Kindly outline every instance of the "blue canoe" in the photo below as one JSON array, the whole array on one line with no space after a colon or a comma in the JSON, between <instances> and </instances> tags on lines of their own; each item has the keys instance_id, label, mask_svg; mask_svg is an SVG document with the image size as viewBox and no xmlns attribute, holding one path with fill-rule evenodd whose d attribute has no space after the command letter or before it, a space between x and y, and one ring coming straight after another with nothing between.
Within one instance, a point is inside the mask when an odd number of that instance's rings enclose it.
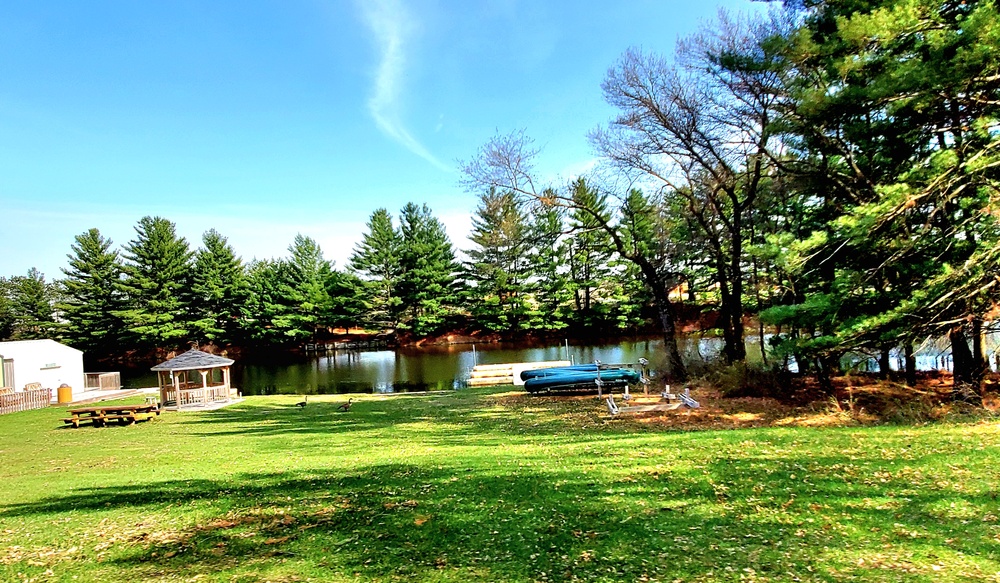
<instances>
[{"instance_id":1,"label":"blue canoe","mask_svg":"<svg viewBox=\"0 0 1000 583\"><path fill-rule=\"evenodd\" d=\"M545 369L548 374L536 376L525 380L525 390L529 392L583 390L597 388L596 381L598 373L595 365L592 370L564 370L571 367L559 367L563 370L555 369ZM602 369L599 374L604 387L622 386L639 382L640 378L639 372L631 369Z\"/></svg>"},{"instance_id":2,"label":"blue canoe","mask_svg":"<svg viewBox=\"0 0 1000 583\"><path fill-rule=\"evenodd\" d=\"M577 365L524 370L520 374L521 380L526 381L533 378L555 374L562 374L566 372L592 372L597 370L598 365L594 364L581 364Z\"/></svg>"}]
</instances>

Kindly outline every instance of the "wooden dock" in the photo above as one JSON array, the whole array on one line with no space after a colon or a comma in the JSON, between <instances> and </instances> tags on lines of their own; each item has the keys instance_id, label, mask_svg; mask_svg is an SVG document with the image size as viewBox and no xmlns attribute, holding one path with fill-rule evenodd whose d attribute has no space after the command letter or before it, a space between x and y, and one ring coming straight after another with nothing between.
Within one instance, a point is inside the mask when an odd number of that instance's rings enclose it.
<instances>
[{"instance_id":1,"label":"wooden dock","mask_svg":"<svg viewBox=\"0 0 1000 583\"><path fill-rule=\"evenodd\" d=\"M549 368L572 365L570 361L543 361L539 362L529 362L477 365L471 371L468 381L468 386L489 386L509 384L521 386L523 382L520 378L520 373L525 370L530 370L544 368Z\"/></svg>"}]
</instances>

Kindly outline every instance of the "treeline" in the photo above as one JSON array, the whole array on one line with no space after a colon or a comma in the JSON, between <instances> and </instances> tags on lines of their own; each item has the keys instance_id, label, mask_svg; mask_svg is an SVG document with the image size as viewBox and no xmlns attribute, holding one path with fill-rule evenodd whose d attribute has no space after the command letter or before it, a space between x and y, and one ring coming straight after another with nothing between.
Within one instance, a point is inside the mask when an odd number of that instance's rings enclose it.
<instances>
[{"instance_id":1,"label":"treeline","mask_svg":"<svg viewBox=\"0 0 1000 583\"><path fill-rule=\"evenodd\" d=\"M698 274L714 282L719 295L720 325L726 361L741 365L746 359L744 320L748 307L760 309L760 321L776 329L766 361L781 370L790 357L828 388L846 352L874 356L887 375L894 350L904 355L907 381L914 382L914 348L929 336L950 338L957 395L975 399L987 368L983 334L996 322L1000 300L1000 92L1000 16L994 1L912 0L791 0L760 17L723 16L679 44L674 58L630 50L609 70L601 88L618 115L590 135L591 144L605 162L602 174L590 181L611 205L578 199L573 186L546 185L531 171L537 152L523 130L495 137L462 166L469 190L493 189L590 217L591 231L609 236L618 258L640 274L658 312L673 377L687 376L676 343L676 308L665 291Z\"/></svg>"},{"instance_id":2,"label":"treeline","mask_svg":"<svg viewBox=\"0 0 1000 583\"><path fill-rule=\"evenodd\" d=\"M360 327L375 333L390 331L416 337L455 331L496 333L508 336L573 328L577 331L640 327L645 295L630 271L616 261L604 236L584 230L566 235L586 225L587 217L552 207L527 208L510 193L490 192L481 196L464 262L459 261L443 226L426 205L406 204L396 221L386 209L375 210L345 269L337 269L312 238L300 235L290 244L288 257L244 263L224 236L214 230L206 232L197 250L176 233L176 225L163 217L145 217L135 226L136 236L119 250L95 228L76 236L62 277L50 282L34 268L25 275L0 279L0 339L58 338L96 357L117 356L134 351L142 355L158 349L210 344L249 347L287 347L328 338L332 329ZM576 187L580 197L597 197L581 179Z\"/></svg>"},{"instance_id":3,"label":"treeline","mask_svg":"<svg viewBox=\"0 0 1000 583\"><path fill-rule=\"evenodd\" d=\"M790 358L829 389L846 352L868 354L888 373L893 352L904 355L907 382L914 383L916 347L927 337L948 337L952 346L956 395L975 399L988 368L983 337L997 319L1000 288L1000 20L995 1L915 0L788 0L765 15L721 18L680 42L672 58L630 49L610 68L600 90L618 114L588 137L604 164L593 175L564 184L548 184L532 171L539 152L524 130L495 136L462 165L465 186L479 201L465 264L459 265L439 223L424 206L407 205L395 225L387 211L377 210L346 271L335 271L307 237L294 242L290 258L241 266L223 239L215 233L193 257L163 219L144 219L119 259L95 230L79 238L57 301L36 272L4 283L21 318L5 334L35 334L58 321L59 333L76 343L118 338L147 343L235 339L237 331L253 341L283 343L309 337L325 327L353 323L422 335L467 324L493 331L544 330L586 324L630 327L651 317L662 329L669 375L680 380L688 375L677 344L678 305L670 292L685 285L712 290L725 361L742 367L746 359L744 316L759 312L759 337L771 326L764 365L784 370ZM233 273L240 285L219 283Z\"/></svg>"}]
</instances>

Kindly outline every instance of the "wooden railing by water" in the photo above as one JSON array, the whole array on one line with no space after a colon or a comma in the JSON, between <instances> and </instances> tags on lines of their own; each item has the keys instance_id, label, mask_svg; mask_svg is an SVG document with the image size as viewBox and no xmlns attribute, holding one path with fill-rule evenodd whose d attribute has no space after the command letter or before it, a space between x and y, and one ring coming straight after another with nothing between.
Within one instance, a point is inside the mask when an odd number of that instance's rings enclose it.
<instances>
[{"instance_id":1,"label":"wooden railing by water","mask_svg":"<svg viewBox=\"0 0 1000 583\"><path fill-rule=\"evenodd\" d=\"M51 403L52 396L51 389L43 388L18 392L14 392L12 389L8 391L0 389L0 414L4 414L48 407Z\"/></svg>"},{"instance_id":2,"label":"wooden railing by water","mask_svg":"<svg viewBox=\"0 0 1000 583\"><path fill-rule=\"evenodd\" d=\"M373 337L373 338L321 343L307 343L303 345L304 352L331 352L339 350L366 350L383 349L389 347L389 342L387 338L381 337Z\"/></svg>"}]
</instances>

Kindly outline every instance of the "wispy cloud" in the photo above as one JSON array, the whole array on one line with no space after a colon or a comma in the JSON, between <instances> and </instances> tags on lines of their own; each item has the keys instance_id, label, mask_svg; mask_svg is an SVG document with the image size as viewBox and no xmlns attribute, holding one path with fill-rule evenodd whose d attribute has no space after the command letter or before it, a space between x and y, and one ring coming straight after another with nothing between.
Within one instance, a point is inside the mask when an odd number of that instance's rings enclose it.
<instances>
[{"instance_id":1,"label":"wispy cloud","mask_svg":"<svg viewBox=\"0 0 1000 583\"><path fill-rule=\"evenodd\" d=\"M379 60L375 73L373 92L368 101L368 108L378 128L391 138L409 150L442 170L451 171L450 167L439 160L421 143L412 135L399 118L399 104L407 57L406 50L408 42L415 32L415 26L403 3L398 0L359 0L357 4L362 12L364 19L374 36L379 53Z\"/></svg>"}]
</instances>

